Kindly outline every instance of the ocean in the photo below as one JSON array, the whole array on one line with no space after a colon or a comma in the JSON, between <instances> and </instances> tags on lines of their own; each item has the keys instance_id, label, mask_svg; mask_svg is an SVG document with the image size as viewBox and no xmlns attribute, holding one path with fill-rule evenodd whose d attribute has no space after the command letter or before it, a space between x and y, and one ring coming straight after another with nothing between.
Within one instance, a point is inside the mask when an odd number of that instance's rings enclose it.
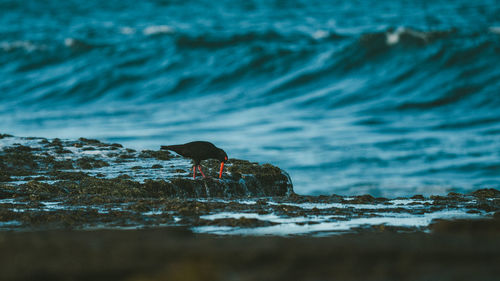
<instances>
[{"instance_id":1,"label":"ocean","mask_svg":"<svg viewBox=\"0 0 500 281\"><path fill-rule=\"evenodd\" d=\"M454 191L466 192L481 188L500 188L500 4L494 0L464 1L291 1L252 0L246 1L178 1L174 0L118 1L70 0L66 1L0 0L0 132L14 135L72 139L82 137L121 143L134 149L158 149L162 145L207 139L224 149L230 157L277 165L290 173L296 193L388 196L392 197L417 194L443 194Z\"/></svg>"}]
</instances>

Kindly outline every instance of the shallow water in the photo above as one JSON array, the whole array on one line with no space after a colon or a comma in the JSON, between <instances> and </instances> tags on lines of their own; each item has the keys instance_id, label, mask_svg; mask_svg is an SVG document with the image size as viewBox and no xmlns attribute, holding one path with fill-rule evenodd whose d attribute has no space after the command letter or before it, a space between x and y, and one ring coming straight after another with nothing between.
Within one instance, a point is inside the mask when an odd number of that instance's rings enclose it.
<instances>
[{"instance_id":1,"label":"shallow water","mask_svg":"<svg viewBox=\"0 0 500 281\"><path fill-rule=\"evenodd\" d=\"M247 209L239 212L214 210L198 218L204 221L214 222L213 225L200 225L199 221L187 223L180 214L163 206L135 214L142 218L142 223L138 221L125 222L116 218L100 224L81 225L75 224L76 229L137 229L149 227L148 216L152 219L174 215L169 222L154 225L155 227L166 226L185 226L197 233L207 233L221 235L276 235L280 236L301 235L324 236L360 232L364 229L387 227L399 227L402 232L426 231L434 219L447 219L480 218L488 217L492 214L485 211L470 212L477 207L475 200L470 201L459 204L453 203L448 207L444 207L439 204L432 205L432 200L418 200L414 199L390 200L383 203L366 204L324 203L307 203L301 204L277 202L261 197L270 206L278 206L285 209L292 205L304 214L298 215L293 212L286 214L279 214L275 212L256 213L256 201L244 200L221 200L215 199L187 200L186 204L190 202L237 204L248 205ZM84 211L95 210L102 216L111 215L110 212L126 212L134 213L130 208L135 202L103 205L73 205L60 201L43 201L37 206L30 206L25 200L7 199L0 199L0 207L5 211L12 211L18 213L28 212L33 216L44 212L52 213L59 211ZM267 226L228 226L215 222L225 219L233 219L237 221L243 219L255 219L259 221L276 224ZM17 220L7 220L0 222L0 230L22 230L31 229L36 226L25 225ZM313 209L324 210L323 214L315 214Z\"/></svg>"},{"instance_id":2,"label":"shallow water","mask_svg":"<svg viewBox=\"0 0 500 281\"><path fill-rule=\"evenodd\" d=\"M449 191L469 191L479 188L500 186L500 69L497 62L500 58L500 6L495 0L419 2L411 1L262 1L150 1L137 3L128 1L22 1L0 0L0 132L18 135L71 138L84 137L119 143L138 149L158 149L161 144L181 143L198 139L213 141L232 157L277 165L290 173L296 192L303 194L371 194L377 196L401 196L417 194L443 194Z\"/></svg>"},{"instance_id":3,"label":"shallow water","mask_svg":"<svg viewBox=\"0 0 500 281\"><path fill-rule=\"evenodd\" d=\"M273 215L262 215L251 213L220 213L212 215L202 216L202 218L211 220L215 219L230 218L240 219L241 218L253 218L280 223L274 226L270 226L251 228L246 228L222 226L208 226L194 227L192 231L202 233L208 233L222 235L279 235L283 236L294 235L305 235L322 236L340 234L352 232L357 228L368 228L382 225L386 226L403 227L407 227L413 229L424 228L429 226L433 219L450 219L479 218L484 217L484 214L469 214L465 210L455 209L453 210L445 210L421 214L393 213L371 214L376 216L366 217L347 218L340 216L315 216L284 218Z\"/></svg>"},{"instance_id":4,"label":"shallow water","mask_svg":"<svg viewBox=\"0 0 500 281\"><path fill-rule=\"evenodd\" d=\"M169 209L167 204L161 204L146 211L136 213L131 208L136 202L132 201L123 203L80 205L63 201L41 201L37 204L28 203L24 198L8 198L0 200L0 206L5 212L12 211L16 213L22 213L27 212L33 216L44 212L49 213L94 210L102 216L111 215L111 212L121 212L133 214L143 219L136 222L132 221L126 223L116 218L100 224L83 225L74 227L85 229L134 229L148 227L148 216L152 219L173 216L169 222L160 224L156 223L154 227L165 226L188 226L193 232L223 235L277 235L281 236L296 235L313 235L318 236L331 235L362 231L362 229L385 226L406 228L399 231L425 231L434 219L478 218L489 217L492 213L482 210L471 212L478 207L477 200L472 199L461 202L450 202L443 206L441 201L434 204L433 200L425 199L394 199L372 204L349 203L349 198L344 198L346 203L323 203L319 202L299 203L276 201L270 198L242 199L227 200L221 199L194 199L186 200L185 204L196 202L207 204L222 204L228 206L242 205L246 207L238 211L227 211L223 209L215 209L192 221L174 209ZM248 226L240 225L228 226L219 222L225 219L232 219L236 222L242 219L255 219L261 222L272 223L276 225L257 226ZM0 223L0 229L7 230L22 230L35 226L28 226L16 220L5 220ZM262 203L258 203L257 199L265 203L270 209L262 214ZM209 223L200 223L199 219L209 222L213 221L213 226Z\"/></svg>"}]
</instances>

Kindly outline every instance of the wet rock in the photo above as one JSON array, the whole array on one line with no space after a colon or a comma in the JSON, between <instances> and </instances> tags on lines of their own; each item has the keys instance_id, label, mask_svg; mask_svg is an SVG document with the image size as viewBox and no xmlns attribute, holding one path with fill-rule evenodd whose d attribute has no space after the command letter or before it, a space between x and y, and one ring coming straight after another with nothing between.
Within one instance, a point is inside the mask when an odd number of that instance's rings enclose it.
<instances>
[{"instance_id":1,"label":"wet rock","mask_svg":"<svg viewBox=\"0 0 500 281\"><path fill-rule=\"evenodd\" d=\"M117 143L112 143L110 146L110 147L115 148L123 148L123 146L121 144Z\"/></svg>"},{"instance_id":2,"label":"wet rock","mask_svg":"<svg viewBox=\"0 0 500 281\"><path fill-rule=\"evenodd\" d=\"M2 170L0 170L0 182L8 182L12 180L12 179L9 174L5 172Z\"/></svg>"},{"instance_id":3,"label":"wet rock","mask_svg":"<svg viewBox=\"0 0 500 281\"><path fill-rule=\"evenodd\" d=\"M370 195L362 195L360 196L355 196L354 199L346 201L347 202L353 204L365 204L374 203L380 201L386 201L384 200L379 200Z\"/></svg>"},{"instance_id":4,"label":"wet rock","mask_svg":"<svg viewBox=\"0 0 500 281\"><path fill-rule=\"evenodd\" d=\"M166 150L152 151L154 150L143 150L139 155L140 158L153 158L159 160L167 160L171 159L173 155L168 151Z\"/></svg>"},{"instance_id":5,"label":"wet rock","mask_svg":"<svg viewBox=\"0 0 500 281\"><path fill-rule=\"evenodd\" d=\"M62 148L63 147L58 147L55 149L55 153L60 154L71 154L72 152L70 150Z\"/></svg>"},{"instance_id":6,"label":"wet rock","mask_svg":"<svg viewBox=\"0 0 500 281\"><path fill-rule=\"evenodd\" d=\"M89 139L81 137L81 138L77 139L81 142L88 145L102 145L102 144L99 140L93 139Z\"/></svg>"},{"instance_id":7,"label":"wet rock","mask_svg":"<svg viewBox=\"0 0 500 281\"><path fill-rule=\"evenodd\" d=\"M256 201L256 205L260 205L263 206L268 204L268 201L265 199L260 199Z\"/></svg>"},{"instance_id":8,"label":"wet rock","mask_svg":"<svg viewBox=\"0 0 500 281\"><path fill-rule=\"evenodd\" d=\"M89 157L83 157L76 160L77 165L82 169L91 169L105 167L106 167L111 165L105 161L102 160Z\"/></svg>"},{"instance_id":9,"label":"wet rock","mask_svg":"<svg viewBox=\"0 0 500 281\"><path fill-rule=\"evenodd\" d=\"M431 194L430 199L438 202L441 201L443 202L448 201L451 199L446 196L432 195Z\"/></svg>"},{"instance_id":10,"label":"wet rock","mask_svg":"<svg viewBox=\"0 0 500 281\"><path fill-rule=\"evenodd\" d=\"M15 146L4 148L0 156L0 168L4 174L9 174L15 176L22 176L31 174L34 169L35 171L38 167L37 159L39 158L32 154L32 150L30 147L19 145Z\"/></svg>"},{"instance_id":11,"label":"wet rock","mask_svg":"<svg viewBox=\"0 0 500 281\"><path fill-rule=\"evenodd\" d=\"M491 200L481 200L481 199L474 205L477 209L482 210L488 212L493 212L499 210L500 210L500 206L498 203L498 202Z\"/></svg>"},{"instance_id":12,"label":"wet rock","mask_svg":"<svg viewBox=\"0 0 500 281\"><path fill-rule=\"evenodd\" d=\"M137 212L146 212L151 210L151 202L145 201L146 200L141 200L137 202L129 207L129 209L130 209Z\"/></svg>"},{"instance_id":13,"label":"wet rock","mask_svg":"<svg viewBox=\"0 0 500 281\"><path fill-rule=\"evenodd\" d=\"M63 143L62 142L59 138L54 138L56 139L53 139L49 146L53 146L62 147Z\"/></svg>"},{"instance_id":14,"label":"wet rock","mask_svg":"<svg viewBox=\"0 0 500 281\"><path fill-rule=\"evenodd\" d=\"M55 179L60 180L68 180L77 181L82 179L88 176L86 173L80 172L57 171L56 171L52 171L48 173L51 176Z\"/></svg>"},{"instance_id":15,"label":"wet rock","mask_svg":"<svg viewBox=\"0 0 500 281\"><path fill-rule=\"evenodd\" d=\"M500 191L495 189L489 188L491 189L482 189L472 192L472 195L478 198L500 198Z\"/></svg>"},{"instance_id":16,"label":"wet rock","mask_svg":"<svg viewBox=\"0 0 500 281\"><path fill-rule=\"evenodd\" d=\"M124 160L131 159L135 158L135 155L130 153L123 153L125 154L120 154L118 157L120 158L115 161L115 162L119 162Z\"/></svg>"},{"instance_id":17,"label":"wet rock","mask_svg":"<svg viewBox=\"0 0 500 281\"><path fill-rule=\"evenodd\" d=\"M68 193L67 189L60 187L62 186L53 185L35 180L33 180L19 186L19 190L23 191L31 195L42 195L46 198L50 198L55 196L53 195L62 195Z\"/></svg>"},{"instance_id":18,"label":"wet rock","mask_svg":"<svg viewBox=\"0 0 500 281\"><path fill-rule=\"evenodd\" d=\"M98 148L90 146L82 148L82 151L94 151L98 149Z\"/></svg>"},{"instance_id":19,"label":"wet rock","mask_svg":"<svg viewBox=\"0 0 500 281\"><path fill-rule=\"evenodd\" d=\"M13 197L13 192L3 188L4 187L0 185L0 199L11 198Z\"/></svg>"},{"instance_id":20,"label":"wet rock","mask_svg":"<svg viewBox=\"0 0 500 281\"><path fill-rule=\"evenodd\" d=\"M494 219L499 220L500 220L500 212L495 212L493 216Z\"/></svg>"},{"instance_id":21,"label":"wet rock","mask_svg":"<svg viewBox=\"0 0 500 281\"><path fill-rule=\"evenodd\" d=\"M457 220L436 220L430 225L430 229L435 233L444 233L463 234L468 235L480 233L485 234L491 235L500 236L500 220L496 219L461 219Z\"/></svg>"},{"instance_id":22,"label":"wet rock","mask_svg":"<svg viewBox=\"0 0 500 281\"><path fill-rule=\"evenodd\" d=\"M410 233L415 232L415 228L411 227L394 226L382 224L377 224L379 225L365 225L351 229L351 231L353 230L357 232L358 233Z\"/></svg>"},{"instance_id":23,"label":"wet rock","mask_svg":"<svg viewBox=\"0 0 500 281\"><path fill-rule=\"evenodd\" d=\"M256 227L273 225L266 221L251 219L225 219L210 221L204 220L202 216L222 212L271 214L286 218L335 217L335 221L357 218L368 218L390 213L413 214L424 214L449 208L468 208L469 214L482 214L499 211L497 198L490 197L496 193L490 190L481 198L452 192L446 196L433 197L436 201L421 208L423 196L415 196L415 201L404 206L396 206L385 198L376 198L370 195L355 196L352 201L338 195L302 196L294 193L290 179L286 173L277 167L267 164L261 164L231 158L221 180L218 178L219 162L214 160L202 161L203 169L208 177L192 179L189 162L171 155L166 151L143 151L138 153L134 151L93 140L81 139L77 141L57 140L44 142L34 139L22 144L4 148L0 153L0 174L8 181L25 179L27 183L8 182L9 187L0 186L0 196L15 198L16 205L2 205L9 209L21 208L29 213L17 214L9 213L4 215L20 222L23 227L79 228L94 224L104 224L110 227L159 225L166 222L174 224L180 219L180 223L193 226L200 225L243 227ZM375 232L402 231L383 226L361 228L358 232ZM58 212L45 205L46 201L59 202L68 209ZM375 210L351 204L378 204L384 207ZM313 206L318 203L325 204L333 203L350 204L347 206ZM304 225L318 223L312 219L299 222ZM120 159L126 162L117 168L115 161ZM70 172L72 168L86 169L85 173L76 171ZM70 147L72 153L56 153ZM31 220L29 212L36 213ZM5 204L10 204L15 201L7 200ZM151 171L149 167L162 170ZM414 226L413 231L422 231ZM249 197L253 199L237 201ZM409 208L410 204L419 207ZM81 212L70 212L76 209ZM51 214L37 214L43 212Z\"/></svg>"},{"instance_id":24,"label":"wet rock","mask_svg":"<svg viewBox=\"0 0 500 281\"><path fill-rule=\"evenodd\" d=\"M222 226L239 227L246 228L265 227L279 224L277 223L268 221L260 220L253 218L248 218L242 217L237 219L233 218L229 218L210 220L200 220L197 225L201 225L206 226L206 225L213 226Z\"/></svg>"}]
</instances>

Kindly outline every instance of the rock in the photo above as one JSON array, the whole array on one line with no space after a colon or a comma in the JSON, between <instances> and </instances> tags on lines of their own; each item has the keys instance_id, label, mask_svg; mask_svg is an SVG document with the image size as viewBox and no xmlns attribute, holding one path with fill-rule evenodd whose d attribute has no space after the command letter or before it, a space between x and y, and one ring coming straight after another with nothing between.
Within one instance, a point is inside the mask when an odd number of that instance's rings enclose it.
<instances>
[{"instance_id":1,"label":"rock","mask_svg":"<svg viewBox=\"0 0 500 281\"><path fill-rule=\"evenodd\" d=\"M430 225L430 229L431 229L433 233L442 233L463 234L468 235L481 233L482 234L500 236L500 220L496 219L459 219L457 220L437 220Z\"/></svg>"},{"instance_id":2,"label":"rock","mask_svg":"<svg viewBox=\"0 0 500 281\"><path fill-rule=\"evenodd\" d=\"M248 218L242 217L238 219L232 218L219 219L211 220L202 220L198 221L198 225L202 225L207 226L205 225L214 226L222 226L239 227L246 228L263 227L270 226L278 224L278 223L267 221L260 220L253 218Z\"/></svg>"},{"instance_id":3,"label":"rock","mask_svg":"<svg viewBox=\"0 0 500 281\"><path fill-rule=\"evenodd\" d=\"M495 189L490 188L488 189L482 189L472 192L472 195L478 198L500 198L500 191Z\"/></svg>"},{"instance_id":4,"label":"rock","mask_svg":"<svg viewBox=\"0 0 500 281\"><path fill-rule=\"evenodd\" d=\"M17 138L20 144L4 147L0 154L0 182L13 182L13 177L24 176L25 180L39 179L23 185L19 185L19 189L28 192L33 199L63 196L68 193L97 197L101 197L100 201L105 201L107 195L116 198L145 197L158 197L205 198L210 197L227 198L285 196L293 194L293 188L291 180L287 173L279 168L269 164L260 164L238 159L230 159L222 179L218 179L219 161L211 160L202 162L205 173L208 177L204 179L199 176L195 179L191 178L190 165L187 165L187 160L176 156L167 151L144 150L139 153L132 149L124 148L119 144L107 144L95 139L81 138L75 141L55 139L51 140L36 138ZM75 169L85 169L87 173L66 171ZM68 192L58 192L63 186Z\"/></svg>"}]
</instances>

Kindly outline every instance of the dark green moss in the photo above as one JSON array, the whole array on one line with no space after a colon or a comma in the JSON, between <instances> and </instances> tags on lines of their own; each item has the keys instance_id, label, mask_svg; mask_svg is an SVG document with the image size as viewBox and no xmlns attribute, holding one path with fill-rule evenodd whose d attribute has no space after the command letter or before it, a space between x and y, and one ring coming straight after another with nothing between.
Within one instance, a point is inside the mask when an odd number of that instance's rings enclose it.
<instances>
[{"instance_id":1,"label":"dark green moss","mask_svg":"<svg viewBox=\"0 0 500 281\"><path fill-rule=\"evenodd\" d=\"M140 158L153 158L159 160L169 160L172 158L172 154L168 151L164 150L152 151L154 150L143 150L139 155Z\"/></svg>"},{"instance_id":2,"label":"dark green moss","mask_svg":"<svg viewBox=\"0 0 500 281\"><path fill-rule=\"evenodd\" d=\"M60 181L53 184L57 187L67 189L71 195L80 195L103 196L107 196L119 198L125 198L142 197L146 196L140 184L134 181L116 178L114 179L102 179L88 176L76 181Z\"/></svg>"},{"instance_id":3,"label":"dark green moss","mask_svg":"<svg viewBox=\"0 0 500 281\"><path fill-rule=\"evenodd\" d=\"M48 173L49 175L58 180L66 180L77 181L82 179L88 176L86 173L80 172L75 172L57 171L52 171Z\"/></svg>"},{"instance_id":4,"label":"dark green moss","mask_svg":"<svg viewBox=\"0 0 500 281\"><path fill-rule=\"evenodd\" d=\"M120 175L116 178L119 179L131 179L133 178L129 175L127 174L124 174Z\"/></svg>"},{"instance_id":5,"label":"dark green moss","mask_svg":"<svg viewBox=\"0 0 500 281\"><path fill-rule=\"evenodd\" d=\"M119 158L124 160L127 159L131 159L136 157L132 154L121 154L120 153Z\"/></svg>"},{"instance_id":6,"label":"dark green moss","mask_svg":"<svg viewBox=\"0 0 500 281\"><path fill-rule=\"evenodd\" d=\"M90 157L83 157L76 160L76 164L82 169L91 169L105 167L110 166L110 164L105 161L99 159L95 159Z\"/></svg>"},{"instance_id":7,"label":"dark green moss","mask_svg":"<svg viewBox=\"0 0 500 281\"><path fill-rule=\"evenodd\" d=\"M149 202L144 200L140 200L135 203L129 206L129 209L138 212L147 212L151 210L151 202Z\"/></svg>"},{"instance_id":8,"label":"dark green moss","mask_svg":"<svg viewBox=\"0 0 500 281\"><path fill-rule=\"evenodd\" d=\"M154 180L146 179L143 185L143 189L144 189L146 193L152 197L162 197L167 196L165 197L175 196L177 193L175 187L172 183L164 181L165 180Z\"/></svg>"},{"instance_id":9,"label":"dark green moss","mask_svg":"<svg viewBox=\"0 0 500 281\"><path fill-rule=\"evenodd\" d=\"M81 142L85 144L92 145L98 145L102 144L101 141L100 141L96 139L90 139L81 137L81 138L77 139Z\"/></svg>"},{"instance_id":10,"label":"dark green moss","mask_svg":"<svg viewBox=\"0 0 500 281\"><path fill-rule=\"evenodd\" d=\"M370 195L359 195L361 196L356 196L351 200L344 201L345 203L356 204L367 204L382 203L387 201L389 199L383 198L376 198Z\"/></svg>"},{"instance_id":11,"label":"dark green moss","mask_svg":"<svg viewBox=\"0 0 500 281\"><path fill-rule=\"evenodd\" d=\"M51 143L52 146L61 146L63 145L61 140L57 138L55 138Z\"/></svg>"},{"instance_id":12,"label":"dark green moss","mask_svg":"<svg viewBox=\"0 0 500 281\"><path fill-rule=\"evenodd\" d=\"M279 224L278 223L267 221L260 220L253 218L248 218L242 217L238 219L232 218L219 219L211 220L202 220L198 221L198 225L224 226L235 227L250 228L261 227L265 227L275 225Z\"/></svg>"},{"instance_id":13,"label":"dark green moss","mask_svg":"<svg viewBox=\"0 0 500 281\"><path fill-rule=\"evenodd\" d=\"M70 150L62 148L63 147L56 147L55 152L55 153L60 154L72 154L72 152Z\"/></svg>"},{"instance_id":14,"label":"dark green moss","mask_svg":"<svg viewBox=\"0 0 500 281\"><path fill-rule=\"evenodd\" d=\"M54 152L71 153L70 151L64 151L67 146L72 146L94 149L111 146L96 140L81 138L77 141L62 141L56 138L50 142L46 140L42 143L48 144L43 149L20 145L9 147L0 152L0 181L11 181L13 176L24 176L26 180L39 182L47 180L56 181L53 185L57 188L81 195L88 191L91 196L97 195L104 196L111 194L116 197L121 195L109 189L121 189L124 193L123 198L128 198L134 194L141 196L160 196L189 198L208 197L241 197L256 196L285 195L290 189L291 184L285 174L278 168L268 164L262 165L241 160L232 159L224 175L222 180L218 179L219 161L203 161L203 168L209 178L203 180L200 176L195 180L184 178L174 178L167 181L158 181L148 180L143 184L137 182L132 186L119 181L133 179L128 175L124 174L115 179L102 179L107 176L103 172L95 178L84 173L64 172L60 170L70 170L75 168L89 170L110 166L108 162L92 156L88 156L75 159L58 158ZM159 151L145 150L140 153L138 157L167 160L173 157L168 151ZM116 161L136 158L135 150L127 149L124 153L120 151L107 154ZM44 198L49 194L59 194L55 192L46 192L25 186L23 190L28 190L33 198ZM175 173L190 173L181 169L177 169L173 166ZM151 168L162 169L163 165L155 164ZM147 167L137 165L130 169L143 169ZM100 190L95 186L91 189L92 183L101 185ZM228 176L227 170L233 171L232 176ZM141 191L136 190L140 187Z\"/></svg>"},{"instance_id":15,"label":"dark green moss","mask_svg":"<svg viewBox=\"0 0 500 281\"><path fill-rule=\"evenodd\" d=\"M98 149L98 148L90 146L88 146L83 148L82 147L82 151L94 151Z\"/></svg>"},{"instance_id":16,"label":"dark green moss","mask_svg":"<svg viewBox=\"0 0 500 281\"><path fill-rule=\"evenodd\" d=\"M472 195L478 198L500 198L500 191L492 188L488 188L490 189L482 189L472 192Z\"/></svg>"},{"instance_id":17,"label":"dark green moss","mask_svg":"<svg viewBox=\"0 0 500 281\"><path fill-rule=\"evenodd\" d=\"M9 147L3 149L3 153L0 156L0 168L6 174L14 176L22 176L31 174L38 169L38 165L37 161L39 157L37 157L31 152L33 151L30 147L19 145L15 146Z\"/></svg>"}]
</instances>

